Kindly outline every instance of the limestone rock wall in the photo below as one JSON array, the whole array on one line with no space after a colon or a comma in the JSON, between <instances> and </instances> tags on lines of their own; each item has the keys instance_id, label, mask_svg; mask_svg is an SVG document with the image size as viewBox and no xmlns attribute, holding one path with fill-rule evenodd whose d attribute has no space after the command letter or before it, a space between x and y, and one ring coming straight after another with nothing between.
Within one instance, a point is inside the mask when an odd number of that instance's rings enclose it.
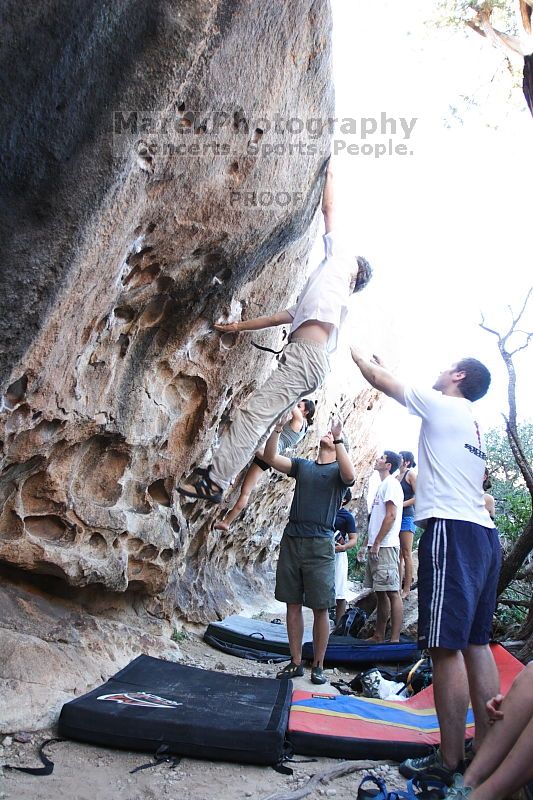
<instances>
[{"instance_id":1,"label":"limestone rock wall","mask_svg":"<svg viewBox=\"0 0 533 800\"><path fill-rule=\"evenodd\" d=\"M63 700L104 679L141 651L176 659L180 649L168 639L176 618L193 623L220 617L271 594L275 550L286 520L292 485L287 479L265 476L244 516L226 536L212 530L213 508L177 501L174 485L194 465L205 462L235 410L274 367L272 358L250 347L247 337L220 336L212 331L212 321L269 313L289 305L304 282L330 142L327 120L334 113L330 69L330 14L327 0L43 0L24 5L8 0L3 4L0 83L1 142L0 431L0 689L3 731L49 723ZM377 406L375 395L351 373L350 378L334 379L321 394L317 425L299 452L312 454L332 407L340 410L351 432L360 493L373 456L372 424ZM277 345L279 332L257 334L263 345ZM18 703L23 686L30 701Z\"/></svg>"},{"instance_id":2,"label":"limestone rock wall","mask_svg":"<svg viewBox=\"0 0 533 800\"><path fill-rule=\"evenodd\" d=\"M327 119L334 114L330 71L330 18L327 0L262 3L257 0L119 0L104 2L42 0L23 7L13 1L4 4L1 84L4 139L1 148L4 176L0 200L3 244L0 375L2 383L0 502L0 560L21 570L53 577L74 588L98 586L109 592L139 592L151 614L197 621L224 615L271 585L273 545L284 523L290 485L281 480L262 488L246 516L229 535L213 534L213 509L178 502L173 492L176 481L194 465L204 462L235 408L267 377L273 360L251 347L245 337L218 336L211 327L214 320L256 315L287 307L304 281L330 139ZM371 394L359 386L348 402L366 410ZM369 468L372 444L362 446L361 473ZM259 334L264 345L278 342L276 331ZM363 444L367 422L362 418L354 423Z\"/></svg>"}]
</instances>

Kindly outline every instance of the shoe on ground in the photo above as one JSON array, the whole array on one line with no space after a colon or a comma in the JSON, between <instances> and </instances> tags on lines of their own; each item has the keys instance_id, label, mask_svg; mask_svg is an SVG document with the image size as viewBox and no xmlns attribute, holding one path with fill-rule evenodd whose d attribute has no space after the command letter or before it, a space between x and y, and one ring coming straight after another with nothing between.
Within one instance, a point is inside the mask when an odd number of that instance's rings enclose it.
<instances>
[{"instance_id":1,"label":"shoe on ground","mask_svg":"<svg viewBox=\"0 0 533 800\"><path fill-rule=\"evenodd\" d=\"M460 798L468 798L473 790L472 788L464 785L463 774L457 773L453 776L453 781L446 795L446 798L454 798L457 800Z\"/></svg>"},{"instance_id":2,"label":"shoe on ground","mask_svg":"<svg viewBox=\"0 0 533 800\"><path fill-rule=\"evenodd\" d=\"M304 676L304 667L302 663L297 665L292 661L279 671L276 676L277 679L291 679Z\"/></svg>"},{"instance_id":3,"label":"shoe on ground","mask_svg":"<svg viewBox=\"0 0 533 800\"><path fill-rule=\"evenodd\" d=\"M434 748L433 752L427 756L408 759L401 763L399 767L400 774L407 778L416 778L428 781L440 781L448 785L452 785L455 773L464 773L464 763L462 762L453 769L449 769L443 764L440 749Z\"/></svg>"},{"instance_id":4,"label":"shoe on ground","mask_svg":"<svg viewBox=\"0 0 533 800\"><path fill-rule=\"evenodd\" d=\"M311 672L311 683L318 685L322 685L327 683L327 679L322 668L318 666L313 666Z\"/></svg>"}]
</instances>

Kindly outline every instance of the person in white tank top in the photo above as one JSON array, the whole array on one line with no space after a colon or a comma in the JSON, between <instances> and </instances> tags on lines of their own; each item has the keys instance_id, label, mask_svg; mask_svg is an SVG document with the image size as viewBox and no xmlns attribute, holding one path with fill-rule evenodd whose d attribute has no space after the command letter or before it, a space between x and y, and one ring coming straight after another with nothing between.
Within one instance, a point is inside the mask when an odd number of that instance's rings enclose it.
<instances>
[{"instance_id":1,"label":"person in white tank top","mask_svg":"<svg viewBox=\"0 0 533 800\"><path fill-rule=\"evenodd\" d=\"M278 360L278 365L265 384L256 390L242 409L238 409L231 425L225 431L209 467L194 469L195 476L190 482L180 483L177 488L178 493L186 497L220 503L233 478L247 464L273 424L303 398L317 391L329 373L328 355L336 349L338 331L345 319L350 295L363 289L371 279L372 269L364 258L347 255L334 234L334 210L332 170L328 160L322 200L322 209L325 227L325 257L309 278L302 290L295 305L271 315L248 320L214 324L214 329L222 333L235 333L243 331L254 331L285 324L291 324L289 340Z\"/></svg>"}]
</instances>

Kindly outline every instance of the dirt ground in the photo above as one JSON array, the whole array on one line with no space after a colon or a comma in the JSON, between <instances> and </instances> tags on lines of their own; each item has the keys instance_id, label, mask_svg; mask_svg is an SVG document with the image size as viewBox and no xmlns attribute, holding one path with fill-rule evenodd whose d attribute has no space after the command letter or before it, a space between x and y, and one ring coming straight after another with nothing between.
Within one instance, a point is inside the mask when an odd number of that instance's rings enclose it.
<instances>
[{"instance_id":1,"label":"dirt ground","mask_svg":"<svg viewBox=\"0 0 533 800\"><path fill-rule=\"evenodd\" d=\"M311 763L291 763L294 773L290 776L281 775L269 767L242 765L223 762L213 762L183 758L177 767L172 768L166 763L132 774L130 770L149 761L150 757L142 753L115 750L67 741L50 744L45 752L55 765L52 776L37 777L5 769L0 770L0 800L151 800L173 798L187 800L233 800L238 797L255 799L302 797L301 791L313 774L339 766L339 760L323 758ZM223 654L211 648L201 640L201 633L188 633L180 644L183 653L182 664L255 676L274 676L279 667L270 664L264 665ZM56 734L53 728L29 734L19 733L3 739L0 748L0 764L28 766L41 766L37 755L39 744ZM355 800L361 777L369 771L365 769L318 785L307 798L334 797L338 800ZM396 765L380 765L376 764L375 774L382 775L390 789L404 787L405 783L398 773ZM328 678L349 680L354 675L340 670L328 670ZM296 687L309 690L312 686L307 670L306 676L295 681ZM333 687L323 687L335 694Z\"/></svg>"}]
</instances>

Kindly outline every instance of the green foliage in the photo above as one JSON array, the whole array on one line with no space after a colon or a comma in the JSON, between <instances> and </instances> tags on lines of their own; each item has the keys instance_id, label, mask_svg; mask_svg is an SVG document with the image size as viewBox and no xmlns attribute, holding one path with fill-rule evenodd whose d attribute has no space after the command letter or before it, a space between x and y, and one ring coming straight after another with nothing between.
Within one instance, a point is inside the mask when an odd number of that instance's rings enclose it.
<instances>
[{"instance_id":1,"label":"green foliage","mask_svg":"<svg viewBox=\"0 0 533 800\"><path fill-rule=\"evenodd\" d=\"M509 549L518 536L522 533L532 513L531 497L526 487L509 445L506 433L503 427L496 427L489 430L486 437L486 441L488 460L488 468L492 484L490 492L494 495L496 502L496 523L502 536L502 543L505 550ZM533 460L533 423L529 422L518 423L518 432L527 461Z\"/></svg>"},{"instance_id":2,"label":"green foliage","mask_svg":"<svg viewBox=\"0 0 533 800\"><path fill-rule=\"evenodd\" d=\"M502 537L504 550L507 550L524 530L532 512L531 497L525 488L519 489L511 489L506 490L497 493L496 500L496 506L497 510L495 522Z\"/></svg>"},{"instance_id":3,"label":"green foliage","mask_svg":"<svg viewBox=\"0 0 533 800\"><path fill-rule=\"evenodd\" d=\"M479 12L484 11L490 12L492 25L500 31L513 35L517 35L517 26L515 13L512 0L439 0L437 7L438 13L436 24L440 26L447 26L462 27L474 19Z\"/></svg>"},{"instance_id":4,"label":"green foliage","mask_svg":"<svg viewBox=\"0 0 533 800\"><path fill-rule=\"evenodd\" d=\"M360 537L358 545L347 552L348 558L348 572L349 578L353 580L362 581L365 573L365 561L359 561L357 556L360 551L366 549L361 547L361 543L365 537Z\"/></svg>"},{"instance_id":5,"label":"green foliage","mask_svg":"<svg viewBox=\"0 0 533 800\"><path fill-rule=\"evenodd\" d=\"M499 604L494 615L494 629L493 633L496 639L505 639L517 633L524 623L527 615L527 610L520 607L513 607ZM509 595L506 593L506 597Z\"/></svg>"},{"instance_id":6,"label":"green foliage","mask_svg":"<svg viewBox=\"0 0 533 800\"><path fill-rule=\"evenodd\" d=\"M179 630L175 627L171 635L171 640L178 643L187 640L189 637L187 632L183 630Z\"/></svg>"},{"instance_id":7,"label":"green foliage","mask_svg":"<svg viewBox=\"0 0 533 800\"><path fill-rule=\"evenodd\" d=\"M514 0L440 0L433 8L433 12L427 23L430 28L452 32L452 48L454 35L462 36L470 40L473 51L472 68L465 77L463 91L451 99L444 123L446 127L456 127L463 124L471 116L490 128L497 129L509 115L522 113L524 105L522 86L522 61L509 44L511 39L518 43L522 29L514 9ZM501 46L495 47L493 37L485 35L480 24L481 17L491 26ZM493 57L485 59L476 59L476 47L493 51ZM476 70L478 60L482 66ZM503 39L497 36L503 33Z\"/></svg>"},{"instance_id":8,"label":"green foliage","mask_svg":"<svg viewBox=\"0 0 533 800\"><path fill-rule=\"evenodd\" d=\"M486 435L486 441L488 457L488 467L494 485L498 482L518 486L523 485L522 477L511 450L505 430L502 425L489 430ZM523 422L517 424L517 430L527 461L533 460L533 422Z\"/></svg>"}]
</instances>

